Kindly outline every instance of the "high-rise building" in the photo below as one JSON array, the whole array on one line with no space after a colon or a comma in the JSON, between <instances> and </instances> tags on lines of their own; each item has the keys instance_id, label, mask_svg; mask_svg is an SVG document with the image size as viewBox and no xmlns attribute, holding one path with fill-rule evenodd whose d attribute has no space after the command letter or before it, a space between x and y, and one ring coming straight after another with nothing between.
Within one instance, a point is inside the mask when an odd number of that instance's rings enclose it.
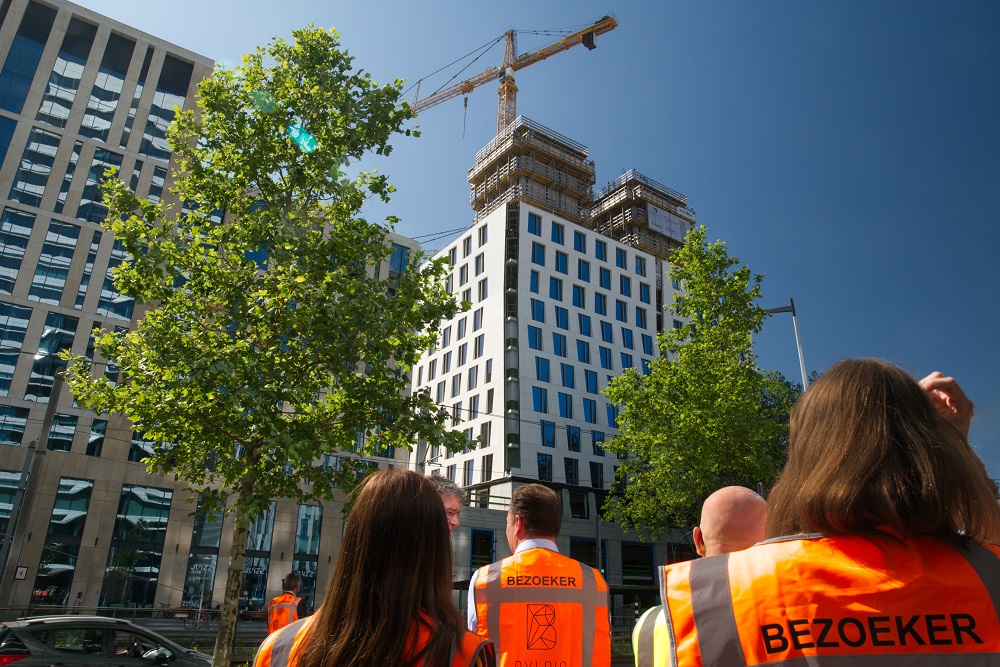
<instances>
[{"instance_id":1,"label":"high-rise building","mask_svg":"<svg viewBox=\"0 0 1000 667\"><path fill-rule=\"evenodd\" d=\"M0 270L0 534L14 534L0 541L1 606L60 606L83 591L85 606L153 606L156 601L176 606L221 600L226 578L216 574L231 546L231 519L218 523L190 513L198 506L173 478L148 474L141 460L152 447L119 415L99 415L76 406L71 395L55 382L60 350L93 358L96 370L115 380L119 370L94 354L93 328L112 330L132 328L143 307L115 291L111 271L128 257L101 224L108 212L100 200L99 185L109 165L142 198L170 197L171 153L164 135L176 107L192 109L197 82L213 70L209 59L63 0L4 0L0 6ZM344 527L339 508L280 500L250 528L241 606L255 609L280 591L282 577L293 569L303 576L303 593L309 598L326 584ZM405 267L418 243L390 233L393 254L372 272L384 280ZM9 525L20 481L28 481L16 528ZM384 452L370 464L383 467L405 460L405 452ZM38 442L50 407L51 428L45 442Z\"/></svg>"},{"instance_id":2,"label":"high-rise building","mask_svg":"<svg viewBox=\"0 0 1000 667\"><path fill-rule=\"evenodd\" d=\"M677 287L670 281L668 253L681 244L695 217L684 196L631 170L593 195L594 165L585 146L521 116L478 153L469 177L475 224L435 256L446 258L452 268L445 285L458 299L471 303L470 310L442 323L438 345L421 359L413 374L413 385L453 411L454 427L467 433L469 446L455 454L434 446L418 446L413 459L416 469L447 477L471 491L472 505L456 538L456 579L466 579L474 568L507 555L503 524L507 501L516 485L538 481L562 490L565 516L559 547L571 556L603 569L620 606L632 603L637 590L650 605L655 583L653 565L676 559L680 540L647 544L596 518L615 478L616 459L601 446L616 433L616 409L600 394L610 380L631 367L644 374L659 352L655 334L664 326L662 313ZM597 562L597 539L601 540L601 564Z\"/></svg>"}]
</instances>

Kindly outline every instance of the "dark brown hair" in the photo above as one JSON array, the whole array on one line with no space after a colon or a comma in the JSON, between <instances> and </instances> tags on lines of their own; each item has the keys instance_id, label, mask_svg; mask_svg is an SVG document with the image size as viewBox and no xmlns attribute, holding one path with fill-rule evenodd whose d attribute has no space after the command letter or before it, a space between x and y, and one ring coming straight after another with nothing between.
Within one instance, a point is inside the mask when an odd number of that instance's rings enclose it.
<instances>
[{"instance_id":1,"label":"dark brown hair","mask_svg":"<svg viewBox=\"0 0 1000 667\"><path fill-rule=\"evenodd\" d=\"M890 363L872 358L840 361L813 383L791 411L788 462L769 497L768 537L816 532L828 534L879 534L879 528L887 527L900 535L925 534L956 542L969 538L982 541L994 533L1000 521L1000 512L984 467L971 448L965 435L937 413L929 397L913 377Z\"/></svg>"},{"instance_id":2,"label":"dark brown hair","mask_svg":"<svg viewBox=\"0 0 1000 667\"><path fill-rule=\"evenodd\" d=\"M522 518L528 537L557 537L561 528L562 510L561 497L557 492L540 484L527 484L514 490L509 508L512 514Z\"/></svg>"},{"instance_id":3,"label":"dark brown hair","mask_svg":"<svg viewBox=\"0 0 1000 667\"><path fill-rule=\"evenodd\" d=\"M301 582L300 575L295 572L291 572L283 579L282 584L283 590L290 591L295 588L299 586Z\"/></svg>"},{"instance_id":4,"label":"dark brown hair","mask_svg":"<svg viewBox=\"0 0 1000 667\"><path fill-rule=\"evenodd\" d=\"M326 595L317 614L300 667L358 667L374 665L392 667L422 664L428 667L449 667L453 645L465 630L461 617L452 600L452 554L447 519L441 499L431 482L413 471L391 470L370 474L359 492L349 518L341 549ZM422 611L430 622L433 635L425 650L418 654L411 643Z\"/></svg>"}]
</instances>

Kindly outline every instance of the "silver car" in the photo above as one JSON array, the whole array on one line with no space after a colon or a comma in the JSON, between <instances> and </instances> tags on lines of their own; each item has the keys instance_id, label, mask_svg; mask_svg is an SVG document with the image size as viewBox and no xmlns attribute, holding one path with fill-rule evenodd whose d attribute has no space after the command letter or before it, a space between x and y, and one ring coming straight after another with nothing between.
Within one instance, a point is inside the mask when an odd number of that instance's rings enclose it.
<instances>
[{"instance_id":1,"label":"silver car","mask_svg":"<svg viewBox=\"0 0 1000 667\"><path fill-rule=\"evenodd\" d=\"M211 667L211 657L183 647L159 635L125 620L100 616L69 615L65 616L35 617L6 622L0 625L0 666L29 667L59 665L66 667L150 667L154 665L169 665L173 667Z\"/></svg>"}]
</instances>

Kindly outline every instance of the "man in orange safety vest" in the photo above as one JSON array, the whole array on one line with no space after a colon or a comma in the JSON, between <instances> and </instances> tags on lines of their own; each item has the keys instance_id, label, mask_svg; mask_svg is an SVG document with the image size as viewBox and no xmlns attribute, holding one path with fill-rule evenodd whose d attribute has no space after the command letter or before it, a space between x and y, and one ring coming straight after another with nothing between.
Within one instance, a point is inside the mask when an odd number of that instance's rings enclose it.
<instances>
[{"instance_id":1,"label":"man in orange safety vest","mask_svg":"<svg viewBox=\"0 0 1000 667\"><path fill-rule=\"evenodd\" d=\"M470 582L469 629L495 642L500 667L529 664L568 667L608 667L610 663L610 627L608 609L608 588L599 570L559 554L555 542L561 526L562 504L557 492L539 484L529 484L514 489L507 517L506 536L513 555L477 571Z\"/></svg>"},{"instance_id":2,"label":"man in orange safety vest","mask_svg":"<svg viewBox=\"0 0 1000 667\"><path fill-rule=\"evenodd\" d=\"M283 581L283 593L270 601L267 606L267 620L268 632L272 633L279 629L284 627L307 615L305 598L297 596L300 590L300 576L292 571Z\"/></svg>"}]
</instances>

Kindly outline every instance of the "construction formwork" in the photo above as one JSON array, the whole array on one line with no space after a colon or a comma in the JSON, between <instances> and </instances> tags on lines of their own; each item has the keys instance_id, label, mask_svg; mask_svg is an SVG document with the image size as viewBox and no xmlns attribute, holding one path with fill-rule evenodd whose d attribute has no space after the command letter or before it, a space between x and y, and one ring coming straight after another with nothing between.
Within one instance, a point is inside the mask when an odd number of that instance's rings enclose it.
<instances>
[{"instance_id":1,"label":"construction formwork","mask_svg":"<svg viewBox=\"0 0 1000 667\"><path fill-rule=\"evenodd\" d=\"M687 206L688 200L684 195L645 176L633 169L621 175L598 192L590 211L589 220L583 224L599 233L664 259L669 259L670 253L683 245L684 237L696 222L695 212Z\"/></svg>"},{"instance_id":2,"label":"construction formwork","mask_svg":"<svg viewBox=\"0 0 1000 667\"><path fill-rule=\"evenodd\" d=\"M583 224L589 220L595 177L594 161L588 159L588 148L529 119L519 116L511 125L477 153L475 166L467 172L470 185L470 203L476 214L476 223L502 204L511 201L525 201L562 218Z\"/></svg>"}]
</instances>

